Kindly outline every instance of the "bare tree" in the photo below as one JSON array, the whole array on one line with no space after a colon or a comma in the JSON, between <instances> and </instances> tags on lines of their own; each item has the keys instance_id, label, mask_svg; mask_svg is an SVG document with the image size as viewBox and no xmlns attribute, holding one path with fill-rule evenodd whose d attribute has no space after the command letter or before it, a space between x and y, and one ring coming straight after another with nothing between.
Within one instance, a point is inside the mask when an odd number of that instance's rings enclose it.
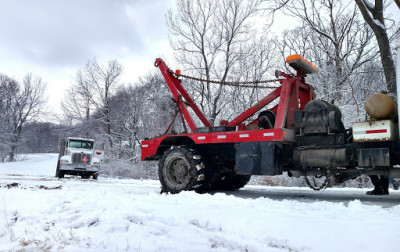
<instances>
[{"instance_id":1,"label":"bare tree","mask_svg":"<svg viewBox=\"0 0 400 252\"><path fill-rule=\"evenodd\" d=\"M64 110L67 116L77 119L82 122L86 122L86 126L93 126L88 122L93 123L94 119L100 122L100 124L104 130L103 134L108 138L108 143L112 149L113 144L110 118L110 99L119 83L119 78L122 72L122 66L117 60L112 60L108 62L107 66L102 66L94 59L87 62L84 68L78 71L76 76L75 85L71 87L71 89L67 91L63 104ZM97 112L97 117L93 118L90 115L90 110L94 110L92 114ZM89 134L88 130L86 127L87 134Z\"/></svg>"},{"instance_id":2,"label":"bare tree","mask_svg":"<svg viewBox=\"0 0 400 252\"><path fill-rule=\"evenodd\" d=\"M170 121L175 109L174 103L172 102L170 93L163 77L158 74L149 74L140 78L138 82L127 87L120 87L110 100L110 114L112 134L115 143L114 145L115 155L121 158L130 160L136 163L139 159L139 154L140 139L147 137L153 137L162 135Z\"/></svg>"},{"instance_id":3,"label":"bare tree","mask_svg":"<svg viewBox=\"0 0 400 252\"><path fill-rule=\"evenodd\" d=\"M236 116L238 111L243 111L253 105L261 99L271 91L271 89L263 89L264 85L257 84L259 80L270 79L274 76L271 70L277 69L279 56L278 40L265 34L244 46L248 47L250 52L247 57L241 60L231 72L233 76L236 76L236 81L253 81L254 83L253 88L243 87L239 87L231 89L231 99L226 99L230 102L230 106L234 109L226 111L230 113L234 112ZM226 118L230 118L235 115L226 115Z\"/></svg>"},{"instance_id":4,"label":"bare tree","mask_svg":"<svg viewBox=\"0 0 400 252\"><path fill-rule=\"evenodd\" d=\"M358 14L356 5L351 2L340 0L324 0L320 1L300 0L295 0L288 2L286 1L281 4L285 4L284 12L288 14L296 17L301 21L301 25L286 33L283 39L282 48L287 48L281 52L299 53L308 58L321 68L319 76L320 80L319 82L323 83L322 91L330 93L325 97L331 100L335 100L340 103L344 92L343 91L348 87L343 84L349 84L349 77L367 63L375 60L378 54L373 38L372 32L369 28L360 18Z\"/></svg>"},{"instance_id":5,"label":"bare tree","mask_svg":"<svg viewBox=\"0 0 400 252\"><path fill-rule=\"evenodd\" d=\"M383 68L385 76L387 88L390 93L396 94L396 80L395 67L391 51L390 43L388 34L388 30L385 24L384 11L384 0L375 0L375 5L372 5L369 1L365 0L355 0L356 3L366 23L370 26L374 33L379 47L380 55ZM395 1L400 10L400 1L396 0Z\"/></svg>"},{"instance_id":6,"label":"bare tree","mask_svg":"<svg viewBox=\"0 0 400 252\"><path fill-rule=\"evenodd\" d=\"M231 99L231 89L225 88L210 83L211 80L229 81L238 79L241 75L236 75L239 71L239 65L251 57L255 56L256 41L263 42L256 39L265 33L256 25L263 26L254 18L261 15L263 0L251 0L247 1L237 0L224 0L220 1L208 0L178 0L177 5L177 12L168 11L167 22L170 32L170 38L171 44L176 53L175 57L177 61L184 66L186 70L197 76L206 80L206 82L194 84L192 91L197 101L213 125L216 119L227 106Z\"/></svg>"},{"instance_id":7,"label":"bare tree","mask_svg":"<svg viewBox=\"0 0 400 252\"><path fill-rule=\"evenodd\" d=\"M78 82L69 89L65 91L64 98L61 102L62 107L65 115L71 122L71 123L75 123L84 121L88 122L90 117L90 110L95 108L91 105L90 98L87 94L87 92L80 87L79 82Z\"/></svg>"},{"instance_id":8,"label":"bare tree","mask_svg":"<svg viewBox=\"0 0 400 252\"><path fill-rule=\"evenodd\" d=\"M11 111L11 107L15 101L14 97L17 97L19 90L19 83L15 80L5 75L0 75L0 148L1 160L3 163L6 159L9 153L10 149L9 141L12 135L10 131L11 121L11 116L10 118Z\"/></svg>"},{"instance_id":9,"label":"bare tree","mask_svg":"<svg viewBox=\"0 0 400 252\"><path fill-rule=\"evenodd\" d=\"M0 96L4 98L1 105L0 116L3 120L2 121L1 130L4 135L2 136L3 145L8 152L8 161L14 161L23 126L24 126L26 122L33 118L37 118L41 111L46 100L44 95L46 86L39 77L33 77L32 74L28 74L24 77L22 85L21 85L16 81L5 76L0 76Z\"/></svg>"},{"instance_id":10,"label":"bare tree","mask_svg":"<svg viewBox=\"0 0 400 252\"><path fill-rule=\"evenodd\" d=\"M19 147L19 151L26 153L38 153L53 152L57 152L58 142L59 137L62 137L58 133L57 125L53 123L47 122L41 122L33 121L35 122L30 122L25 125L23 129L21 134L21 138Z\"/></svg>"},{"instance_id":11,"label":"bare tree","mask_svg":"<svg viewBox=\"0 0 400 252\"><path fill-rule=\"evenodd\" d=\"M117 91L116 94L111 97L110 102L110 114L112 135L114 143L114 153L120 159L127 159L136 162L137 160L137 146L140 146L140 142L138 137L138 133L140 130L140 121L142 118L143 112L143 93L138 92L139 88L130 86L126 87L121 86Z\"/></svg>"},{"instance_id":12,"label":"bare tree","mask_svg":"<svg viewBox=\"0 0 400 252\"><path fill-rule=\"evenodd\" d=\"M154 167L140 163L140 140L149 137L155 137L164 133L168 124L170 123L176 108L176 104L172 101L172 97L162 76L158 72L145 75L132 85L126 86L120 86L110 98L109 102L110 108L110 114L111 136L113 140L113 148L109 152L108 157L113 159L113 161L103 166L103 172L111 175L141 177L149 177L149 173L154 178L157 172ZM101 113L95 113L91 116L95 118L99 116L101 117ZM132 164L141 167L141 169L132 169Z\"/></svg>"},{"instance_id":13,"label":"bare tree","mask_svg":"<svg viewBox=\"0 0 400 252\"><path fill-rule=\"evenodd\" d=\"M385 8L383 0L376 0L374 5L367 0L355 0L355 4L360 11L365 21L372 30L378 43L380 57L386 81L386 87L389 92L394 94L396 93L394 64L391 52L390 42L390 38L388 34L389 29L385 23L384 10ZM339 6L344 11L352 7L353 3L349 1L345 1L325 0L321 1L299 0L288 1L286 0L276 0L279 6L285 11L299 17L310 25L318 33L322 36L329 37L335 44L341 36L333 36L328 34L318 26L318 21L327 17L331 17L331 13L320 12L319 5L332 6ZM396 1L397 6L399 6L399 1ZM345 31L347 29L343 27ZM331 22L332 25L335 24Z\"/></svg>"}]
</instances>

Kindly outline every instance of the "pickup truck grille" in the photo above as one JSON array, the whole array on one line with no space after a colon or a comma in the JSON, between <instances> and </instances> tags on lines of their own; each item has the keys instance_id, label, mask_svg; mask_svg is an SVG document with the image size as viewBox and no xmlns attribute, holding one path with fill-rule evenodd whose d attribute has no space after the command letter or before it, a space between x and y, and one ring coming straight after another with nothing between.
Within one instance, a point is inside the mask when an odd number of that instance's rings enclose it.
<instances>
[{"instance_id":1,"label":"pickup truck grille","mask_svg":"<svg viewBox=\"0 0 400 252\"><path fill-rule=\"evenodd\" d=\"M72 163L83 163L82 160L83 157L87 157L88 161L87 160L86 164L90 164L91 162L91 154L81 153L73 153L72 158Z\"/></svg>"}]
</instances>

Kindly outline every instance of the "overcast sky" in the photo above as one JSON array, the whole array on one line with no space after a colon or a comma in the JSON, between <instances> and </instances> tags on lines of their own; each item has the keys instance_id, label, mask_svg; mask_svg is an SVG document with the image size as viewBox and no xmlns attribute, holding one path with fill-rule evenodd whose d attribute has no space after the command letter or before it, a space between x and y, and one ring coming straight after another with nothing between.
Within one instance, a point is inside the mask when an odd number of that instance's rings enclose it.
<instances>
[{"instance_id":1,"label":"overcast sky","mask_svg":"<svg viewBox=\"0 0 400 252\"><path fill-rule=\"evenodd\" d=\"M65 88L73 82L76 71L82 68L88 60L95 58L99 63L105 63L112 59L116 59L124 65L124 74L122 80L126 82L135 82L137 78L152 69L155 57L170 57L172 53L169 48L165 16L166 11L173 6L174 0L117 0L113 1L85 0L70 0L66 1L48 0L0 0L0 72L21 81L25 73L32 73L42 78L47 84L49 103L55 110L59 110L59 102L63 97Z\"/></svg>"},{"instance_id":2,"label":"overcast sky","mask_svg":"<svg viewBox=\"0 0 400 252\"><path fill-rule=\"evenodd\" d=\"M103 65L114 58L124 65L123 83L136 82L138 77L153 69L154 58L161 57L172 62L172 53L168 41L168 30L165 23L165 15L168 8L173 8L175 0L0 0L0 72L21 81L25 73L32 73L42 78L47 84L50 110L60 112L60 102L64 95L64 90L72 83L77 70L83 68L86 62L94 58ZM277 31L281 31L287 17L281 17L281 20L274 20L279 24ZM396 8L394 15L400 16Z\"/></svg>"}]
</instances>

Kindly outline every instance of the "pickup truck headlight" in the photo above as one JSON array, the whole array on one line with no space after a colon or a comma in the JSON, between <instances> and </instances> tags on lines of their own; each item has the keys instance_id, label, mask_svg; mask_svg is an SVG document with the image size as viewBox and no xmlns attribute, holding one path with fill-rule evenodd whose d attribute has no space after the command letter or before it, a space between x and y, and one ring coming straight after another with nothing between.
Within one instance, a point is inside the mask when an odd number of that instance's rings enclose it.
<instances>
[{"instance_id":1,"label":"pickup truck headlight","mask_svg":"<svg viewBox=\"0 0 400 252\"><path fill-rule=\"evenodd\" d=\"M100 165L100 162L93 162L93 165L98 166Z\"/></svg>"}]
</instances>

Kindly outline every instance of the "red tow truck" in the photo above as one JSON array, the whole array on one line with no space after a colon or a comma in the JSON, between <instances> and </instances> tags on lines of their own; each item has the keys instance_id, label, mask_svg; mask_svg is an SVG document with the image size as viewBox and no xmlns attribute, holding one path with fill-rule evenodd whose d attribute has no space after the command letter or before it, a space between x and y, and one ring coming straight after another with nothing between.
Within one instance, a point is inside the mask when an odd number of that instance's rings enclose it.
<instances>
[{"instance_id":1,"label":"red tow truck","mask_svg":"<svg viewBox=\"0 0 400 252\"><path fill-rule=\"evenodd\" d=\"M186 123L191 131L178 134L167 134L173 122L168 125L164 135L153 139L149 139L141 141L141 160L159 160L159 177L163 192L178 193L183 190L194 190L198 192L213 190L234 190L245 186L252 175L263 175L268 176L281 175L284 171L290 176L313 176L325 178L320 185L308 184L316 190L351 179L363 174L400 177L400 168L394 165L400 162L397 117L387 115L369 122L354 123L352 128L347 129L343 126L341 111L334 105L322 100L317 100L313 87L305 82L306 75L317 73L318 69L300 55L293 55L286 58L286 62L295 70L297 74L289 74L278 71L275 73L280 85L259 101L232 120L221 120L219 126L212 125L190 96L182 84L183 75L168 68L162 59L156 59L155 66L159 68L167 83L182 119L183 128L187 130ZM198 127L191 115L190 108L203 125ZM383 104L379 100L372 103L372 107L378 107Z\"/></svg>"}]
</instances>

